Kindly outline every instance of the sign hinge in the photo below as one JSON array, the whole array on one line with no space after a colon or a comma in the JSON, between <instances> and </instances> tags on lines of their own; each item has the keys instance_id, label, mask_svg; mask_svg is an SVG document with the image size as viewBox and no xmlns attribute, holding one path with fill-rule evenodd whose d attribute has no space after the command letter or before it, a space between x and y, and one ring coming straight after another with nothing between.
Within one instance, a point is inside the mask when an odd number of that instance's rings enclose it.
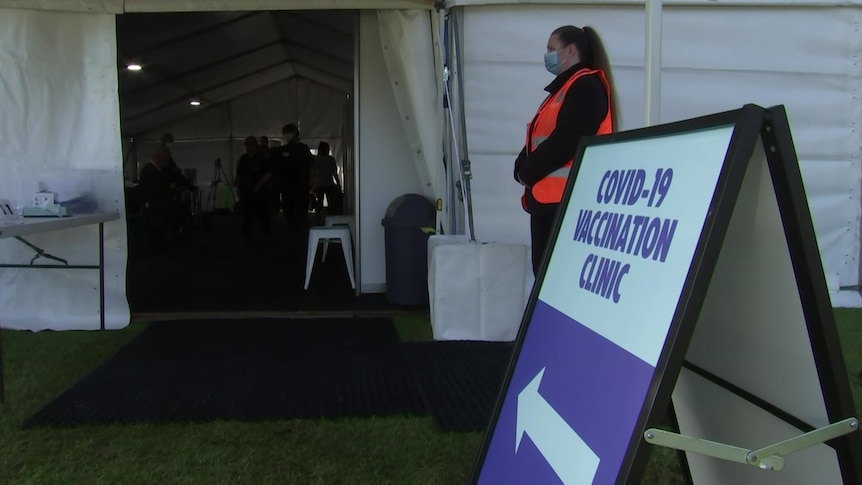
<instances>
[{"instance_id":1,"label":"sign hinge","mask_svg":"<svg viewBox=\"0 0 862 485\"><path fill-rule=\"evenodd\" d=\"M654 428L648 429L644 434L645 440L654 445L695 453L720 459L754 466L764 470L781 471L784 467L784 457L793 453L853 432L859 428L859 421L855 418L848 418L843 420L759 449L753 450L687 436Z\"/></svg>"}]
</instances>

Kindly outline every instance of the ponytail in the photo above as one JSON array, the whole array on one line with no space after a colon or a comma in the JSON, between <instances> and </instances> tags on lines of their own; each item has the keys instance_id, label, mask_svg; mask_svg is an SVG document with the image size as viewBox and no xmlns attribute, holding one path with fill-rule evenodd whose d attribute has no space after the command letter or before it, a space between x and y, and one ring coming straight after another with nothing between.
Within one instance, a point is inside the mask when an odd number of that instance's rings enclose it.
<instances>
[{"instance_id":1,"label":"ponytail","mask_svg":"<svg viewBox=\"0 0 862 485\"><path fill-rule=\"evenodd\" d=\"M592 27L579 28L571 25L567 25L555 29L552 34L558 36L563 45L575 45L580 57L580 62L590 69L596 69L604 72L609 84L609 97L610 113L612 117L612 130L616 132L619 120L618 115L618 100L611 70L609 58L599 35Z\"/></svg>"},{"instance_id":2,"label":"ponytail","mask_svg":"<svg viewBox=\"0 0 862 485\"><path fill-rule=\"evenodd\" d=\"M581 60L590 68L595 69L602 70L607 78L610 90L609 95L609 101L613 124L613 131L617 131L619 119L618 99L612 74L610 61L602 41L597 32L591 27L583 27L589 54L586 58Z\"/></svg>"}]
</instances>

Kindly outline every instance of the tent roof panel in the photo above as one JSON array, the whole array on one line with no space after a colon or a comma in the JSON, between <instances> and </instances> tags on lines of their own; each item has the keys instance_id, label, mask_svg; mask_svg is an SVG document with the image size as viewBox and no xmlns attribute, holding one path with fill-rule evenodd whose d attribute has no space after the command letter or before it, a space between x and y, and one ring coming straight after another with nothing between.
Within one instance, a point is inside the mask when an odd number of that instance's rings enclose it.
<instances>
[{"instance_id":1,"label":"tent roof panel","mask_svg":"<svg viewBox=\"0 0 862 485\"><path fill-rule=\"evenodd\" d=\"M433 0L0 0L0 8L13 8L24 9L119 14L123 13L168 12L215 12L261 10L337 10L346 9L350 10L367 9L405 9L418 8L429 9L433 8Z\"/></svg>"},{"instance_id":2,"label":"tent roof panel","mask_svg":"<svg viewBox=\"0 0 862 485\"><path fill-rule=\"evenodd\" d=\"M280 44L276 44L256 52L212 67L198 70L177 79L184 85L199 87L216 84L222 81L247 73L253 73L265 67L288 61Z\"/></svg>"},{"instance_id":3,"label":"tent roof panel","mask_svg":"<svg viewBox=\"0 0 862 485\"><path fill-rule=\"evenodd\" d=\"M124 53L131 56L137 56L147 53L153 53L160 49L168 49L179 40L190 37L205 35L231 22L236 22L250 14L243 12L218 12L208 13L191 12L172 15L150 14L126 15L118 15L116 19L118 32L122 33L124 37Z\"/></svg>"},{"instance_id":4,"label":"tent roof panel","mask_svg":"<svg viewBox=\"0 0 862 485\"><path fill-rule=\"evenodd\" d=\"M214 61L246 51L249 47L261 45L269 41L276 40L279 36L267 15L253 14L208 34L188 38L165 47L156 52L146 52L145 56L154 58L154 64L171 72L180 72L186 69L204 66Z\"/></svg>"},{"instance_id":5,"label":"tent roof panel","mask_svg":"<svg viewBox=\"0 0 862 485\"><path fill-rule=\"evenodd\" d=\"M149 112L138 117L123 122L122 127L122 131L124 135L136 135L140 133L152 130L158 130L162 126L166 125L169 120L173 120L195 115L208 109L208 106L193 107L186 103L172 103L154 111Z\"/></svg>"},{"instance_id":6,"label":"tent roof panel","mask_svg":"<svg viewBox=\"0 0 862 485\"><path fill-rule=\"evenodd\" d=\"M199 96L205 104L218 103L285 79L300 76L331 91L346 93L352 91L353 67L353 35L349 30L355 23L355 11L309 12L271 11L254 12L122 15L118 21L118 50L123 62L126 55L134 53L145 68L140 72L120 72L121 113L124 133L135 133L189 112L188 99ZM158 36L147 36L147 32L158 32Z\"/></svg>"},{"instance_id":7,"label":"tent roof panel","mask_svg":"<svg viewBox=\"0 0 862 485\"><path fill-rule=\"evenodd\" d=\"M125 69L125 63L118 67L119 72L120 70L118 79L119 89L122 98L125 93L143 90L150 86L154 85L163 84L169 81L169 78L157 69L150 68L146 68L142 71L132 72Z\"/></svg>"},{"instance_id":8,"label":"tent roof panel","mask_svg":"<svg viewBox=\"0 0 862 485\"><path fill-rule=\"evenodd\" d=\"M275 40L261 45L252 47L245 51L229 56L223 57L205 65L192 68L187 68L178 72L172 77L156 75L150 80L135 83L131 82L140 76L143 81L154 70L148 69L142 72L128 74L126 82L122 82L121 96L131 96L143 91L190 76L206 71L230 70L231 64L239 60L243 60L248 64L250 59L258 59L262 52L267 52L263 55L268 58L272 55L277 55L284 58L283 41Z\"/></svg>"},{"instance_id":9,"label":"tent roof panel","mask_svg":"<svg viewBox=\"0 0 862 485\"><path fill-rule=\"evenodd\" d=\"M349 81L353 79L353 64L352 62L329 58L324 58L303 48L299 48L292 46L288 48L291 55L291 59L298 65L307 65L315 68L319 70Z\"/></svg>"},{"instance_id":10,"label":"tent roof panel","mask_svg":"<svg viewBox=\"0 0 862 485\"><path fill-rule=\"evenodd\" d=\"M125 0L124 7L126 12L177 12L200 11L265 10L294 10L365 9L411 9L418 8L429 9L433 8L434 0Z\"/></svg>"},{"instance_id":11,"label":"tent roof panel","mask_svg":"<svg viewBox=\"0 0 862 485\"><path fill-rule=\"evenodd\" d=\"M209 102L213 102L217 103L226 101L234 98L240 95L246 94L279 81L292 77L296 74L293 67L286 63L284 63L262 71L253 76L248 76L240 78L233 82L205 92L202 96Z\"/></svg>"},{"instance_id":12,"label":"tent roof panel","mask_svg":"<svg viewBox=\"0 0 862 485\"><path fill-rule=\"evenodd\" d=\"M339 14L341 12L336 12L325 10L304 11L300 11L292 12L293 16L308 24L317 26L329 31L341 32L352 35L356 32L356 21L355 16Z\"/></svg>"},{"instance_id":13,"label":"tent roof panel","mask_svg":"<svg viewBox=\"0 0 862 485\"><path fill-rule=\"evenodd\" d=\"M121 114L123 121L134 118L163 104L168 101L182 99L186 100L190 97L188 92L183 88L177 85L169 84L168 85L160 87L156 95L146 93L140 96L121 96L120 100Z\"/></svg>"},{"instance_id":14,"label":"tent roof panel","mask_svg":"<svg viewBox=\"0 0 862 485\"><path fill-rule=\"evenodd\" d=\"M162 133L169 131L179 140L193 138L199 138L203 136L230 132L231 120L230 108L227 104L204 107L196 110L190 109L183 113L179 113L177 117L172 119L167 119L165 123L161 123L152 127L151 131L147 132L138 131L135 136L136 140L149 140L158 141Z\"/></svg>"},{"instance_id":15,"label":"tent roof panel","mask_svg":"<svg viewBox=\"0 0 862 485\"><path fill-rule=\"evenodd\" d=\"M298 75L303 78L328 87L332 89L346 94L352 92L352 82L332 75L318 69L313 66L301 65L297 64L294 67Z\"/></svg>"},{"instance_id":16,"label":"tent roof panel","mask_svg":"<svg viewBox=\"0 0 862 485\"><path fill-rule=\"evenodd\" d=\"M241 138L248 134L278 136L283 124L292 121L299 121L304 128L314 127L312 131L303 131L303 138L309 140L316 137L333 138L340 136L340 124L315 124L314 120L340 118L346 98L345 94L336 96L325 86L296 77L278 82L233 99L229 102L210 106L182 114L180 118L153 127L151 132L137 134L136 140L158 140L161 133L170 130L178 139L225 138L231 135L230 126L234 126L233 135L236 141L241 143ZM262 109L275 116L260 117ZM296 99L297 89L303 93L304 98Z\"/></svg>"},{"instance_id":17,"label":"tent roof panel","mask_svg":"<svg viewBox=\"0 0 862 485\"><path fill-rule=\"evenodd\" d=\"M292 13L288 14L282 13L277 16L283 37L303 47L317 51L321 54L351 62L353 58L353 34L329 29L322 28L318 25L311 23Z\"/></svg>"}]
</instances>

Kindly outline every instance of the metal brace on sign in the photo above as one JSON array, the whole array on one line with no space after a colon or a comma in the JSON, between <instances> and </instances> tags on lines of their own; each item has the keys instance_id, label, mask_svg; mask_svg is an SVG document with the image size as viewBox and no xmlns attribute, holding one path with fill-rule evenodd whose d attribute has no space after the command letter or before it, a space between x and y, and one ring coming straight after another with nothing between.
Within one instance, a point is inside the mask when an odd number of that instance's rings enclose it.
<instances>
[{"instance_id":1,"label":"metal brace on sign","mask_svg":"<svg viewBox=\"0 0 862 485\"><path fill-rule=\"evenodd\" d=\"M784 467L784 457L793 453L853 432L859 428L859 422L855 417L846 419L760 449L753 450L682 435L675 433L653 428L647 430L644 434L645 441L655 445L712 457L728 461L751 465L764 470L781 471Z\"/></svg>"}]
</instances>

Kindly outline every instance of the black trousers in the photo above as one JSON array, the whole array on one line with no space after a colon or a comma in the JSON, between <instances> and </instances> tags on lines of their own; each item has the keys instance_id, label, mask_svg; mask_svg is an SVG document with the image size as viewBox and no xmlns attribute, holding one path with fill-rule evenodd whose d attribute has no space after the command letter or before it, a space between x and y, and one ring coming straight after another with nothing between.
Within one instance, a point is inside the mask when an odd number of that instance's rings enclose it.
<instances>
[{"instance_id":1,"label":"black trousers","mask_svg":"<svg viewBox=\"0 0 862 485\"><path fill-rule=\"evenodd\" d=\"M309 192L307 187L283 187L281 190L281 199L282 209L289 228L303 228L307 226L308 220Z\"/></svg>"},{"instance_id":2,"label":"black trousers","mask_svg":"<svg viewBox=\"0 0 862 485\"><path fill-rule=\"evenodd\" d=\"M546 252L547 252L556 215L556 210L547 214L531 214L531 232L532 254L532 264L534 276L537 276Z\"/></svg>"},{"instance_id":3,"label":"black trousers","mask_svg":"<svg viewBox=\"0 0 862 485\"><path fill-rule=\"evenodd\" d=\"M143 211L145 226L148 242L151 248L158 249L167 247L176 240L179 227L181 223L181 214L175 201L169 198L159 198L146 201L146 206Z\"/></svg>"},{"instance_id":4,"label":"black trousers","mask_svg":"<svg viewBox=\"0 0 862 485\"><path fill-rule=\"evenodd\" d=\"M339 189L335 186L330 186L326 187L316 187L315 190L314 206L319 223L323 223L322 215L324 207L324 195L326 198L329 203L329 214L335 214L339 211L335 210L336 199L335 194Z\"/></svg>"},{"instance_id":5,"label":"black trousers","mask_svg":"<svg viewBox=\"0 0 862 485\"><path fill-rule=\"evenodd\" d=\"M270 235L270 212L268 195L264 190L256 194L251 191L245 191L240 193L240 204L243 221L243 228L242 232L244 239L250 236L254 225L255 219L259 223L262 235Z\"/></svg>"}]
</instances>

